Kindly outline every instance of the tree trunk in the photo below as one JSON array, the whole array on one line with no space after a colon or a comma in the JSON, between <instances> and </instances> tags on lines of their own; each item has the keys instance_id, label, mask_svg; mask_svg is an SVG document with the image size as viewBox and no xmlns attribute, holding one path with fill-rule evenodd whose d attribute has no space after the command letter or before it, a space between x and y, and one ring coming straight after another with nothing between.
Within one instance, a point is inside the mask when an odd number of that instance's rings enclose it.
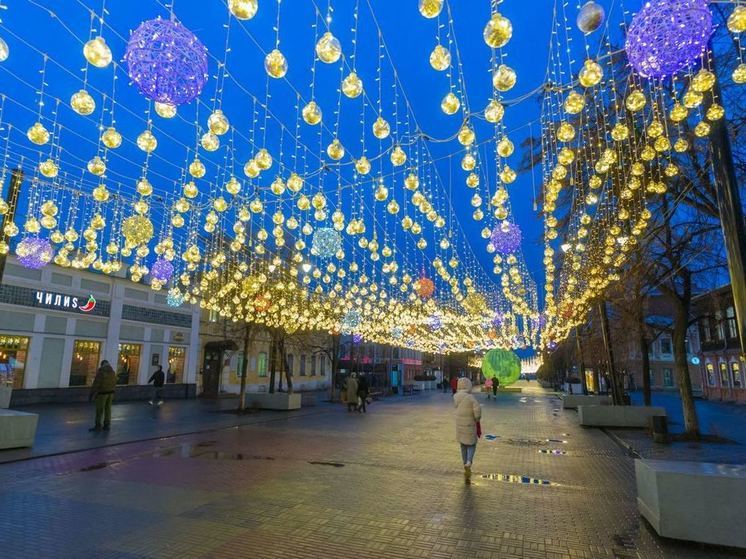
<instances>
[{"instance_id":1,"label":"tree trunk","mask_svg":"<svg viewBox=\"0 0 746 559\"><path fill-rule=\"evenodd\" d=\"M331 386L330 390L331 392L330 401L335 402L336 388L338 376L337 368L338 364L338 360L340 339L340 335L331 335L331 353L330 357L331 365Z\"/></svg>"},{"instance_id":2,"label":"tree trunk","mask_svg":"<svg viewBox=\"0 0 746 559\"><path fill-rule=\"evenodd\" d=\"M675 304L674 326L672 335L675 363L675 367L682 405L686 434L697 440L700 435L698 419L688 367L685 340L688 327L689 300L676 299Z\"/></svg>"},{"instance_id":3,"label":"tree trunk","mask_svg":"<svg viewBox=\"0 0 746 559\"><path fill-rule=\"evenodd\" d=\"M275 381L276 373L275 375L276 367L276 338L274 332L271 332L270 347L270 354L269 365L270 369L269 386L269 393L275 393Z\"/></svg>"},{"instance_id":4,"label":"tree trunk","mask_svg":"<svg viewBox=\"0 0 746 559\"><path fill-rule=\"evenodd\" d=\"M639 350L641 351L642 367L642 383L644 406L651 406L651 400L650 370L649 347L649 343L641 327L639 335Z\"/></svg>"},{"instance_id":5,"label":"tree trunk","mask_svg":"<svg viewBox=\"0 0 746 559\"><path fill-rule=\"evenodd\" d=\"M244 410L245 408L246 381L248 368L249 353L251 342L251 328L247 323L244 327L243 352L243 358L241 370L241 378L238 408L239 412Z\"/></svg>"},{"instance_id":6,"label":"tree trunk","mask_svg":"<svg viewBox=\"0 0 746 559\"><path fill-rule=\"evenodd\" d=\"M284 370L286 379L287 387L287 393L292 395L293 391L293 385L291 372L289 369L289 364L287 360L287 355L285 349L285 342L282 338L279 343L279 350L282 370ZM282 372L280 378L280 383L282 379Z\"/></svg>"}]
</instances>

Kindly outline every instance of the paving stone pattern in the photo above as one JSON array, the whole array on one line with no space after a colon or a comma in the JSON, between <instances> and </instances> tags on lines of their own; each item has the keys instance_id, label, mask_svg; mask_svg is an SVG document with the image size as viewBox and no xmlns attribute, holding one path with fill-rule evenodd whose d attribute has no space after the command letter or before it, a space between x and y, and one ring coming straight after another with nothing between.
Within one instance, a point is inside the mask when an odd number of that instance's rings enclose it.
<instances>
[{"instance_id":1,"label":"paving stone pattern","mask_svg":"<svg viewBox=\"0 0 746 559\"><path fill-rule=\"evenodd\" d=\"M511 559L516 558L720 558L736 556L735 551L659 539L636 511L633 462L626 451L601 431L579 428L574 414L560 412L560 400L539 390L525 395L504 394L496 401L483 401L483 432L497 436L494 441L481 440L476 453L473 484L464 484L453 420L450 394L427 394L372 403L367 415L349 414L340 406L318 408L314 414L287 414L287 418L200 434L121 445L0 466L0 526L3 558L141 559L146 558L359 558Z\"/></svg>"}]
</instances>

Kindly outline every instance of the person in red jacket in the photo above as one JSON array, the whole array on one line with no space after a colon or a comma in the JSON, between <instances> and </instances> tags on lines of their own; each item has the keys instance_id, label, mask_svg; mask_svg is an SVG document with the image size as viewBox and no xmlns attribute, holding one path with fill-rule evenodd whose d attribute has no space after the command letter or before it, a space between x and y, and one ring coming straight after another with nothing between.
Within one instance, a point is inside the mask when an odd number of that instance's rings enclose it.
<instances>
[{"instance_id":1,"label":"person in red jacket","mask_svg":"<svg viewBox=\"0 0 746 559\"><path fill-rule=\"evenodd\" d=\"M450 385L452 392L453 395L455 395L458 389L458 377L454 376L455 377L452 377L450 381Z\"/></svg>"}]
</instances>

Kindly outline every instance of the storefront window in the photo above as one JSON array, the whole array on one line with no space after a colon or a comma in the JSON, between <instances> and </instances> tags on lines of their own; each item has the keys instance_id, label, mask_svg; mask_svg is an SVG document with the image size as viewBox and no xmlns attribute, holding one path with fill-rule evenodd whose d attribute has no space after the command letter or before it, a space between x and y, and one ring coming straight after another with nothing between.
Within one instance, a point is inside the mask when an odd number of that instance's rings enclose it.
<instances>
[{"instance_id":1,"label":"storefront window","mask_svg":"<svg viewBox=\"0 0 746 559\"><path fill-rule=\"evenodd\" d=\"M25 366L26 366L29 338L25 337L11 336L0 335L0 384L12 386L15 390L23 388Z\"/></svg>"},{"instance_id":2,"label":"storefront window","mask_svg":"<svg viewBox=\"0 0 746 559\"><path fill-rule=\"evenodd\" d=\"M97 341L85 340L75 340L74 343L69 386L86 386L91 385L95 376L99 363L101 343Z\"/></svg>"},{"instance_id":3,"label":"storefront window","mask_svg":"<svg viewBox=\"0 0 746 559\"><path fill-rule=\"evenodd\" d=\"M183 381L184 368L185 364L185 347L171 346L168 351L168 366L166 372L166 379L168 383L182 383Z\"/></svg>"},{"instance_id":4,"label":"storefront window","mask_svg":"<svg viewBox=\"0 0 746 559\"><path fill-rule=\"evenodd\" d=\"M728 374L728 368L726 362L720 362L719 366L720 370L720 375L721 387L725 388L729 387Z\"/></svg>"},{"instance_id":5,"label":"storefront window","mask_svg":"<svg viewBox=\"0 0 746 559\"><path fill-rule=\"evenodd\" d=\"M664 386L668 387L672 387L673 385L673 376L672 369L666 367L663 371L663 378Z\"/></svg>"},{"instance_id":6,"label":"storefront window","mask_svg":"<svg viewBox=\"0 0 746 559\"><path fill-rule=\"evenodd\" d=\"M119 344L119 353L117 369L117 384L123 385L128 384L137 384L140 359L141 345L137 344Z\"/></svg>"},{"instance_id":7,"label":"storefront window","mask_svg":"<svg viewBox=\"0 0 746 559\"><path fill-rule=\"evenodd\" d=\"M707 382L709 386L715 386L716 382L715 381L715 376L714 367L712 363L707 363L706 366L706 370Z\"/></svg>"},{"instance_id":8,"label":"storefront window","mask_svg":"<svg viewBox=\"0 0 746 559\"><path fill-rule=\"evenodd\" d=\"M742 386L741 370L740 363L736 362L731 362L732 379L734 388L741 388Z\"/></svg>"}]
</instances>

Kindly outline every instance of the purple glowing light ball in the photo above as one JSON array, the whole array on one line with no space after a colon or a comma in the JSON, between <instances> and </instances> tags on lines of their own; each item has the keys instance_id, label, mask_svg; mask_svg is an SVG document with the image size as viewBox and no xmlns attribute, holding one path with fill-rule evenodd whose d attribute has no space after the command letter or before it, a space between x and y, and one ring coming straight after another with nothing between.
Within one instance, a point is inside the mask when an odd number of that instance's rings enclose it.
<instances>
[{"instance_id":1,"label":"purple glowing light ball","mask_svg":"<svg viewBox=\"0 0 746 559\"><path fill-rule=\"evenodd\" d=\"M361 343L363 339L363 335L359 334L356 333L352 335L352 338L353 344L357 344L356 345Z\"/></svg>"},{"instance_id":2,"label":"purple glowing light ball","mask_svg":"<svg viewBox=\"0 0 746 559\"><path fill-rule=\"evenodd\" d=\"M160 258L155 261L155 262L151 268L150 273L153 278L163 283L169 282L174 272L174 267L172 263L166 259Z\"/></svg>"},{"instance_id":3,"label":"purple glowing light ball","mask_svg":"<svg viewBox=\"0 0 746 559\"><path fill-rule=\"evenodd\" d=\"M630 63L637 73L644 77L661 78L672 76L696 62L703 53L713 32L712 15L708 7L708 0L651 0L634 16L627 35L626 50Z\"/></svg>"},{"instance_id":4,"label":"purple glowing light ball","mask_svg":"<svg viewBox=\"0 0 746 559\"><path fill-rule=\"evenodd\" d=\"M515 224L506 221L494 227L490 237L490 242L498 253L505 255L514 253L520 248L522 237L521 229Z\"/></svg>"},{"instance_id":5,"label":"purple glowing light ball","mask_svg":"<svg viewBox=\"0 0 746 559\"><path fill-rule=\"evenodd\" d=\"M50 242L46 239L35 237L27 237L20 242L16 248L16 254L21 265L26 268L35 270L42 268L52 261L54 254L54 250Z\"/></svg>"},{"instance_id":6,"label":"purple glowing light ball","mask_svg":"<svg viewBox=\"0 0 746 559\"><path fill-rule=\"evenodd\" d=\"M208 65L206 48L194 34L177 21L158 19L144 21L131 35L124 57L127 64L129 77L135 83L142 94L151 100L176 106L190 102L198 96L208 79Z\"/></svg>"}]
</instances>

